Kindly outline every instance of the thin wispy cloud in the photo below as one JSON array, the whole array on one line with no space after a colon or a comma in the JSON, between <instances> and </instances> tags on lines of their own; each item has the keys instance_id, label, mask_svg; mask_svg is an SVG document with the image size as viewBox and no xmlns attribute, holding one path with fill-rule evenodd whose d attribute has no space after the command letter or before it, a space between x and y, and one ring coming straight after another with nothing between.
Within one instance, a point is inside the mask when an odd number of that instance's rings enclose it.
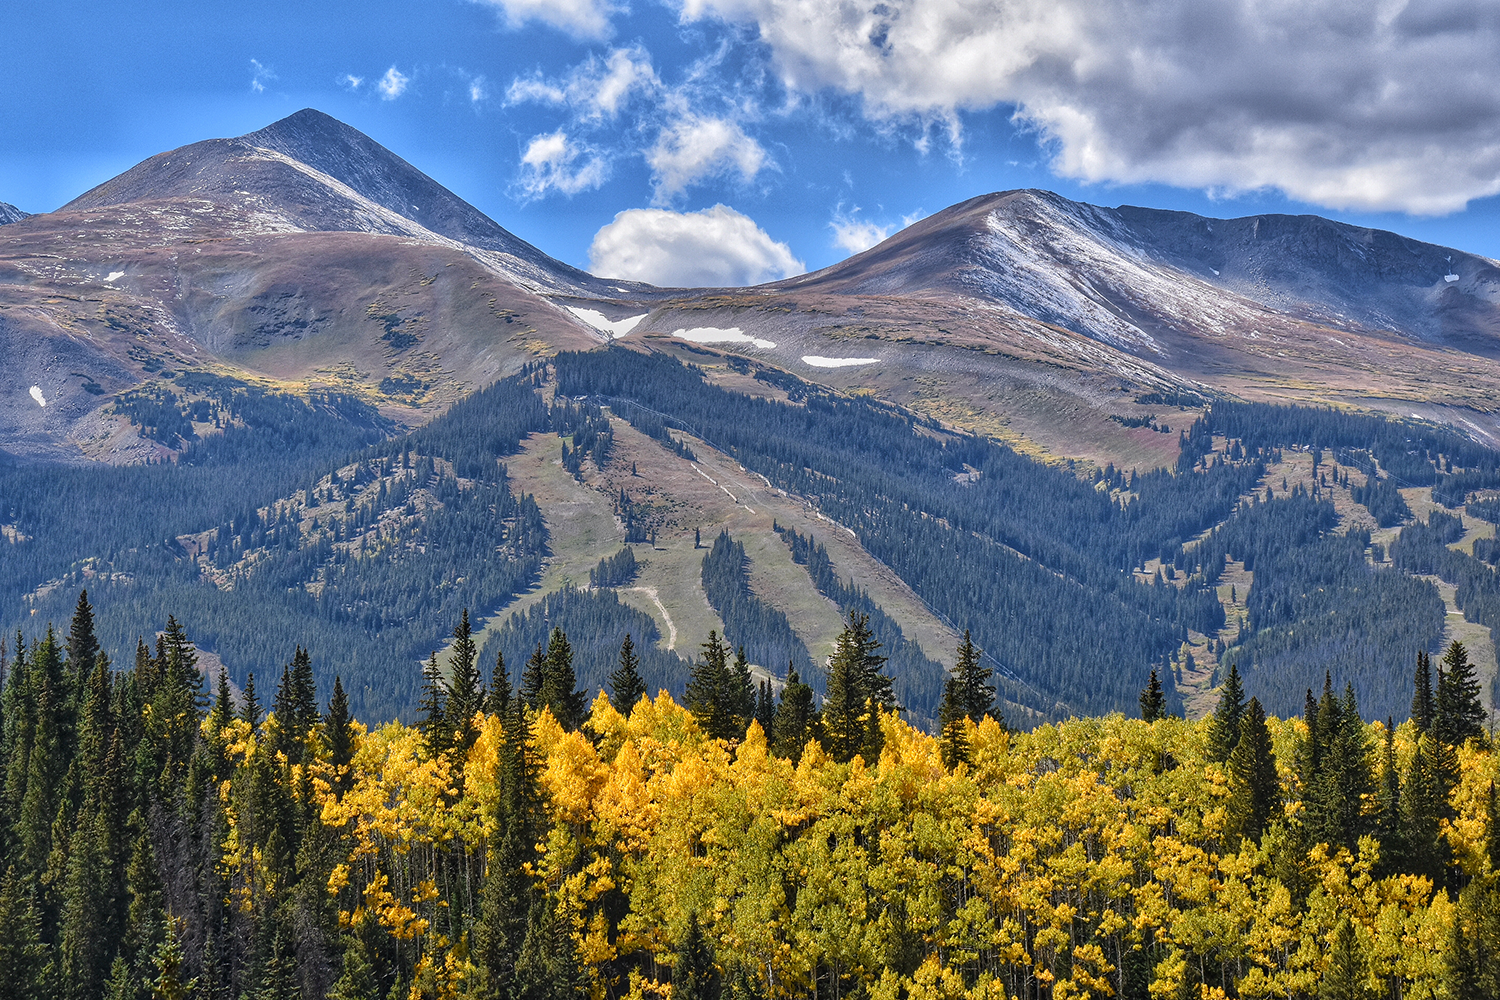
<instances>
[{"instance_id":1,"label":"thin wispy cloud","mask_svg":"<svg viewBox=\"0 0 1500 1000\"><path fill-rule=\"evenodd\" d=\"M250 84L251 91L255 93L263 93L266 88L265 83L278 79L273 70L252 57L250 63L252 74Z\"/></svg>"},{"instance_id":2,"label":"thin wispy cloud","mask_svg":"<svg viewBox=\"0 0 1500 1000\"><path fill-rule=\"evenodd\" d=\"M410 77L400 72L393 64L375 85L377 91L383 100L391 101L400 97L407 89L410 82Z\"/></svg>"},{"instance_id":3,"label":"thin wispy cloud","mask_svg":"<svg viewBox=\"0 0 1500 1000\"><path fill-rule=\"evenodd\" d=\"M364 82L364 78L353 74L346 73L338 79L339 86L352 92L358 91Z\"/></svg>"},{"instance_id":4,"label":"thin wispy cloud","mask_svg":"<svg viewBox=\"0 0 1500 1000\"><path fill-rule=\"evenodd\" d=\"M518 28L530 22L540 22L581 39L604 40L613 34L612 17L626 9L622 4L611 3L606 0L471 0L476 3L496 9L511 28Z\"/></svg>"},{"instance_id":5,"label":"thin wispy cloud","mask_svg":"<svg viewBox=\"0 0 1500 1000\"><path fill-rule=\"evenodd\" d=\"M579 117L587 119L614 119L634 95L656 92L662 85L653 67L650 54L641 46L614 49L602 60L592 55L561 78L546 78L539 73L523 78L518 76L507 90L507 102L512 104L539 103L567 107Z\"/></svg>"}]
</instances>

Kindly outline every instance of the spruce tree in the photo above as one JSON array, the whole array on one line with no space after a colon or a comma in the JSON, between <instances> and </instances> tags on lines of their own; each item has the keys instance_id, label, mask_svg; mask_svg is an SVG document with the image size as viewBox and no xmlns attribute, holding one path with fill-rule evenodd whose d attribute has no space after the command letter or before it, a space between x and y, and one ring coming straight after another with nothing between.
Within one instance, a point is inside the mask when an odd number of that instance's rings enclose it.
<instances>
[{"instance_id":1,"label":"spruce tree","mask_svg":"<svg viewBox=\"0 0 1500 1000\"><path fill-rule=\"evenodd\" d=\"M774 723L776 704L771 683L767 680L763 680L758 683L755 719L760 726L768 742L772 741L774 737Z\"/></svg>"},{"instance_id":2,"label":"spruce tree","mask_svg":"<svg viewBox=\"0 0 1500 1000\"><path fill-rule=\"evenodd\" d=\"M496 661L492 669L488 695L487 712L503 718L509 709L512 693L509 675L504 659L504 652L497 652Z\"/></svg>"},{"instance_id":3,"label":"spruce tree","mask_svg":"<svg viewBox=\"0 0 1500 1000\"><path fill-rule=\"evenodd\" d=\"M730 676L730 686L726 699L734 720L733 724L736 736L742 736L754 716L755 704L755 688L744 646L737 647L735 660L732 666Z\"/></svg>"},{"instance_id":4,"label":"spruce tree","mask_svg":"<svg viewBox=\"0 0 1500 1000\"><path fill-rule=\"evenodd\" d=\"M1435 712L1435 706L1429 654L1420 649L1417 654L1414 682L1414 693L1411 711L1411 718L1418 730L1425 733L1431 730Z\"/></svg>"},{"instance_id":5,"label":"spruce tree","mask_svg":"<svg viewBox=\"0 0 1500 1000\"><path fill-rule=\"evenodd\" d=\"M252 729L258 729L262 720L260 703L256 693L254 676L253 672L248 672L246 676L246 682L244 687L240 718L249 724Z\"/></svg>"},{"instance_id":6,"label":"spruce tree","mask_svg":"<svg viewBox=\"0 0 1500 1000\"><path fill-rule=\"evenodd\" d=\"M634 650L632 636L627 633L624 637L620 648L617 668L609 675L610 701L612 705L620 714L628 716L634 707L646 693L645 684L639 673L639 659Z\"/></svg>"},{"instance_id":7,"label":"spruce tree","mask_svg":"<svg viewBox=\"0 0 1500 1000\"><path fill-rule=\"evenodd\" d=\"M1497 804L1497 793L1495 780L1491 780L1488 787L1486 806L1486 828L1485 853L1489 861L1491 873L1500 876L1500 804Z\"/></svg>"},{"instance_id":8,"label":"spruce tree","mask_svg":"<svg viewBox=\"0 0 1500 1000\"><path fill-rule=\"evenodd\" d=\"M524 666L521 679L520 696L525 705L535 712L539 712L545 703L543 699L543 692L547 679L547 657L542 645L538 643L537 647Z\"/></svg>"},{"instance_id":9,"label":"spruce tree","mask_svg":"<svg viewBox=\"0 0 1500 1000\"><path fill-rule=\"evenodd\" d=\"M1449 646L1438 673L1433 730L1438 739L1450 745L1459 745L1470 739L1481 739L1484 735L1485 713L1480 696L1480 687L1463 644L1455 640Z\"/></svg>"},{"instance_id":10,"label":"spruce tree","mask_svg":"<svg viewBox=\"0 0 1500 1000\"><path fill-rule=\"evenodd\" d=\"M971 750L966 727L967 718L962 701L960 680L951 674L945 679L944 693L939 712L940 736L940 751L944 766L951 770L957 767L960 763L967 764L971 762Z\"/></svg>"},{"instance_id":11,"label":"spruce tree","mask_svg":"<svg viewBox=\"0 0 1500 1000\"><path fill-rule=\"evenodd\" d=\"M1281 790L1266 715L1257 698L1252 697L1241 716L1239 737L1228 761L1230 795L1229 806L1231 843L1236 837L1245 837L1257 842L1273 820L1279 816L1281 809Z\"/></svg>"},{"instance_id":12,"label":"spruce tree","mask_svg":"<svg viewBox=\"0 0 1500 1000\"><path fill-rule=\"evenodd\" d=\"M419 704L420 715L417 723L418 729L422 732L428 753L435 757L447 751L452 746L452 732L446 709L446 689L437 660L437 653L433 651L424 667L422 695Z\"/></svg>"},{"instance_id":13,"label":"spruce tree","mask_svg":"<svg viewBox=\"0 0 1500 1000\"><path fill-rule=\"evenodd\" d=\"M0 881L0 937L0 1000L51 1000L55 997L47 946L42 937L42 923L34 888L12 865Z\"/></svg>"},{"instance_id":14,"label":"spruce tree","mask_svg":"<svg viewBox=\"0 0 1500 1000\"><path fill-rule=\"evenodd\" d=\"M995 687L990 681L993 675L993 670L982 665L982 653L973 644L969 630L966 629L957 651L957 660L953 673L957 683L958 702L965 716L976 722L994 713Z\"/></svg>"},{"instance_id":15,"label":"spruce tree","mask_svg":"<svg viewBox=\"0 0 1500 1000\"><path fill-rule=\"evenodd\" d=\"M454 744L461 754L466 754L479 734L475 724L475 716L484 709L485 697L477 661L477 649L473 640L467 609L462 610L460 623L454 628L452 650L449 659L449 675L447 705L448 725L453 735Z\"/></svg>"},{"instance_id":16,"label":"spruce tree","mask_svg":"<svg viewBox=\"0 0 1500 1000\"><path fill-rule=\"evenodd\" d=\"M1208 755L1211 760L1226 762L1239 740L1239 724L1245 708L1243 685L1236 664L1231 664L1229 673L1221 689L1220 697L1208 731Z\"/></svg>"},{"instance_id":17,"label":"spruce tree","mask_svg":"<svg viewBox=\"0 0 1500 1000\"><path fill-rule=\"evenodd\" d=\"M347 697L341 683L341 678L336 674L333 690L324 719L324 731L328 752L329 764L336 769L334 787L340 798L352 783L352 776L348 770L354 754L354 736L353 721L349 712Z\"/></svg>"},{"instance_id":18,"label":"spruce tree","mask_svg":"<svg viewBox=\"0 0 1500 1000\"><path fill-rule=\"evenodd\" d=\"M1318 1000L1364 1000L1368 995L1365 984L1368 973L1368 963L1358 941L1351 922L1346 915L1338 924L1317 993Z\"/></svg>"},{"instance_id":19,"label":"spruce tree","mask_svg":"<svg viewBox=\"0 0 1500 1000\"><path fill-rule=\"evenodd\" d=\"M777 707L772 728L774 736L772 748L775 753L796 763L800 760L808 740L817 736L820 725L813 689L802 681L795 668L789 664L786 683L782 691L780 703Z\"/></svg>"},{"instance_id":20,"label":"spruce tree","mask_svg":"<svg viewBox=\"0 0 1500 1000\"><path fill-rule=\"evenodd\" d=\"M1158 677L1157 670L1153 666L1148 684L1142 691L1139 698L1142 719L1148 723L1153 723L1165 717L1165 697Z\"/></svg>"},{"instance_id":21,"label":"spruce tree","mask_svg":"<svg viewBox=\"0 0 1500 1000\"><path fill-rule=\"evenodd\" d=\"M719 637L716 630L711 630L707 639L701 646L699 660L694 664L685 694L686 705L705 734L714 739L733 739L740 735L735 729L735 716L729 697L734 683L728 660L729 648Z\"/></svg>"},{"instance_id":22,"label":"spruce tree","mask_svg":"<svg viewBox=\"0 0 1500 1000\"><path fill-rule=\"evenodd\" d=\"M70 626L67 644L67 659L76 684L80 686L92 670L100 649L95 633L93 610L88 600L87 589L80 592Z\"/></svg>"},{"instance_id":23,"label":"spruce tree","mask_svg":"<svg viewBox=\"0 0 1500 1000\"><path fill-rule=\"evenodd\" d=\"M719 978L712 945L703 933L696 911L690 913L687 927L677 947L672 968L672 995L675 1000L718 1000L720 992Z\"/></svg>"},{"instance_id":24,"label":"spruce tree","mask_svg":"<svg viewBox=\"0 0 1500 1000\"><path fill-rule=\"evenodd\" d=\"M515 699L504 721L497 773L500 794L496 806L497 835L489 844L481 893L479 920L474 932L474 957L484 976L486 997L510 998L521 995L517 976L530 913L536 893L526 867L534 860L535 846L542 822L538 767L530 752L531 728L525 703Z\"/></svg>"},{"instance_id":25,"label":"spruce tree","mask_svg":"<svg viewBox=\"0 0 1500 1000\"><path fill-rule=\"evenodd\" d=\"M541 698L558 722L565 730L576 731L587 717L586 693L580 689L575 690L576 682L572 649L566 635L560 627L554 627L549 639Z\"/></svg>"},{"instance_id":26,"label":"spruce tree","mask_svg":"<svg viewBox=\"0 0 1500 1000\"><path fill-rule=\"evenodd\" d=\"M1433 757L1433 750L1440 746L1430 735L1421 734L1401 789L1401 842L1404 858L1403 869L1409 873L1428 877L1437 885L1441 885L1446 864L1444 845L1439 838L1439 821L1446 805L1438 763Z\"/></svg>"},{"instance_id":27,"label":"spruce tree","mask_svg":"<svg viewBox=\"0 0 1500 1000\"><path fill-rule=\"evenodd\" d=\"M827 697L823 712L823 727L826 749L837 761L846 762L861 753L870 764L878 759L883 742L879 713L896 709L890 678L881 671L886 659L875 652L881 647L868 626L868 615L850 609L830 663Z\"/></svg>"}]
</instances>

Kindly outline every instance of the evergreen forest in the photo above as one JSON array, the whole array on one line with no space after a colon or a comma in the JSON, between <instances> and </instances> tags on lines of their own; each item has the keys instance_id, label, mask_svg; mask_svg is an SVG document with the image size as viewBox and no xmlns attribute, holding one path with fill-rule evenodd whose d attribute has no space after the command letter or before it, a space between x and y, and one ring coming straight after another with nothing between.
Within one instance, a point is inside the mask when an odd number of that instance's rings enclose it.
<instances>
[{"instance_id":1,"label":"evergreen forest","mask_svg":"<svg viewBox=\"0 0 1500 1000\"><path fill-rule=\"evenodd\" d=\"M120 652L101 644L86 592L66 625L21 637L5 663L0 710L0 996L22 1000L251 998L355 1000L860 997L879 998L1492 998L1500 994L1500 776L1474 670L1461 643L1407 665L1413 697L1402 724L1365 723L1354 686L1327 672L1292 717L1270 715L1231 667L1213 715L1194 723L1173 714L1154 670L1131 711L1012 729L998 706L993 668L968 634L944 683L936 735L902 720L883 647L865 613L850 608L819 698L796 675L774 693L717 634L700 644L683 701L648 689L643 637L607 633L610 612L582 611L572 634L556 623L526 658L482 655L462 609L445 663L429 657L413 723L358 721L339 678L323 700L312 677L316 652L294 646L278 671L236 697L224 673L205 685L186 625L169 616L155 643ZM610 645L614 656L602 684L580 681L579 651Z\"/></svg>"}]
</instances>

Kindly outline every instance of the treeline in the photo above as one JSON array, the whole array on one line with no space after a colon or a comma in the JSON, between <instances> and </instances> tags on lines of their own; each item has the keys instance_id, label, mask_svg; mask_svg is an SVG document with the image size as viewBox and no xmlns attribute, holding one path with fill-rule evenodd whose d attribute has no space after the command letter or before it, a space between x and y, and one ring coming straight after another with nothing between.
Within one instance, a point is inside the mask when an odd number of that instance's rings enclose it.
<instances>
[{"instance_id":1,"label":"treeline","mask_svg":"<svg viewBox=\"0 0 1500 1000\"><path fill-rule=\"evenodd\" d=\"M0 987L15 1000L275 997L530 1000L615 996L708 1000L824 996L1011 998L1228 996L1493 998L1500 989L1500 823L1494 754L1463 647L1417 664L1412 720L1396 728L1362 723L1353 690L1327 679L1300 719L1269 718L1231 671L1215 715L1197 724L1160 714L1160 691L1141 701L1155 720L1077 719L1018 734L987 713L994 692L969 641L945 690L942 734L927 737L890 714L890 681L867 622L852 614L830 665L829 698L817 707L799 680L773 699L715 635L701 649L684 709L668 695L647 698L633 642L617 643L609 696L589 701L572 665L579 639L555 628L517 669L485 664L461 615L446 665L430 659L417 723L368 729L350 717L339 684L325 707L314 698L308 655L296 649L273 692L233 699L223 677L209 699L177 620L124 671L100 652L82 599L65 638L46 631L11 660L0 704Z\"/></svg>"},{"instance_id":2,"label":"treeline","mask_svg":"<svg viewBox=\"0 0 1500 1000\"><path fill-rule=\"evenodd\" d=\"M1221 521L1262 473L1258 457L1219 463L1179 477L1165 472L1130 474L1107 470L1108 477L1085 482L1069 471L1045 467L983 438L935 432L894 407L809 390L801 406L738 395L707 384L698 372L666 357L615 349L585 354L561 354L556 360L559 393L640 404L724 450L777 486L812 499L825 514L855 531L866 549L900 575L936 611L964 627L1022 684L1028 706L1045 713L1116 708L1131 704L1152 660L1164 661L1191 629L1216 630L1223 622L1223 609L1208 587L1155 587L1138 585L1127 570ZM1102 644L1088 637L1099 633L1112 637Z\"/></svg>"},{"instance_id":3,"label":"treeline","mask_svg":"<svg viewBox=\"0 0 1500 1000\"><path fill-rule=\"evenodd\" d=\"M750 587L748 558L743 544L732 540L726 528L716 538L702 562L700 577L708 603L719 615L724 624L726 641L737 647L750 661L781 677L790 668L808 677L812 672L812 659L805 645L793 630L785 614L755 595Z\"/></svg>"},{"instance_id":4,"label":"treeline","mask_svg":"<svg viewBox=\"0 0 1500 1000\"><path fill-rule=\"evenodd\" d=\"M552 427L552 413L531 384L538 371L530 369L469 396L432 423L404 437L382 440L389 425L365 404L333 394L315 394L306 401L204 373L183 373L177 380L223 429L184 446L175 463L120 468L32 466L0 469L0 521L14 527L19 541L4 545L6 573L0 575L0 625L10 631L38 617L63 618L78 587L87 586L101 605L98 633L111 648L125 648L159 628L157 609L170 605L201 624L195 639L230 664L233 683L276 670L292 644L338 653L352 709L367 718L390 718L411 712L419 688L412 667L447 631L462 607L496 607L531 584L548 549L541 513L532 499L512 492L502 461L526 435ZM332 673L321 659L314 665L322 697L331 690ZM203 548L198 559L177 541L189 535Z\"/></svg>"},{"instance_id":5,"label":"treeline","mask_svg":"<svg viewBox=\"0 0 1500 1000\"><path fill-rule=\"evenodd\" d=\"M773 527L790 549L794 562L805 566L816 589L835 603L845 615L853 610L866 617L871 632L881 644L893 682L895 697L905 708L911 721L920 728L929 729L936 720L943 693L943 684L947 673L941 664L927 657L918 644L906 638L899 624L892 618L859 587L845 584L835 571L824 545L814 539L773 521ZM1002 690L1015 701L1014 680L1001 679Z\"/></svg>"}]
</instances>

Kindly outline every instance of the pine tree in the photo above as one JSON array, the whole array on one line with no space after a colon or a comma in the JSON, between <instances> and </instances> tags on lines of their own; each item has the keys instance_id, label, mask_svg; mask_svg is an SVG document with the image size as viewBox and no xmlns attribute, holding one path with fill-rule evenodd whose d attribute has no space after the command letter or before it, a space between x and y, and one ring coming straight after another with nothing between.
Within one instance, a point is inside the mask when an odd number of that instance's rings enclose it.
<instances>
[{"instance_id":1,"label":"pine tree","mask_svg":"<svg viewBox=\"0 0 1500 1000\"><path fill-rule=\"evenodd\" d=\"M1163 718L1165 714L1165 697L1158 677L1157 670L1153 666L1148 684L1142 691L1139 698L1142 719L1148 723L1153 723Z\"/></svg>"},{"instance_id":2,"label":"pine tree","mask_svg":"<svg viewBox=\"0 0 1500 1000\"><path fill-rule=\"evenodd\" d=\"M1411 717L1418 730L1425 733L1430 731L1435 714L1435 707L1429 653L1420 649L1417 654L1417 659L1414 680L1414 694L1411 711Z\"/></svg>"},{"instance_id":3,"label":"pine tree","mask_svg":"<svg viewBox=\"0 0 1500 1000\"><path fill-rule=\"evenodd\" d=\"M995 687L990 682L994 670L982 666L982 654L973 644L969 630L966 629L957 653L957 660L953 673L957 681L959 704L965 716L976 722L994 713Z\"/></svg>"},{"instance_id":4,"label":"pine tree","mask_svg":"<svg viewBox=\"0 0 1500 1000\"><path fill-rule=\"evenodd\" d=\"M1388 717L1378 781L1379 809L1374 831L1381 844L1381 874L1391 874L1401 870L1405 860L1405 849L1401 837L1401 790L1395 750L1393 721Z\"/></svg>"},{"instance_id":5,"label":"pine tree","mask_svg":"<svg viewBox=\"0 0 1500 1000\"><path fill-rule=\"evenodd\" d=\"M252 729L257 729L262 721L260 704L256 692L253 672L248 672L244 688L240 718L249 724Z\"/></svg>"},{"instance_id":6,"label":"pine tree","mask_svg":"<svg viewBox=\"0 0 1500 1000\"><path fill-rule=\"evenodd\" d=\"M719 637L716 630L711 630L707 639L700 647L700 657L694 665L685 693L686 705L705 734L714 739L733 739L740 735L735 728L735 714L729 700L733 680L728 660L729 648Z\"/></svg>"},{"instance_id":7,"label":"pine tree","mask_svg":"<svg viewBox=\"0 0 1500 1000\"><path fill-rule=\"evenodd\" d=\"M622 642L619 653L618 666L609 676L610 700L613 707L623 715L628 716L633 708L646 693L645 684L639 673L639 659L635 653L631 635L627 633Z\"/></svg>"},{"instance_id":8,"label":"pine tree","mask_svg":"<svg viewBox=\"0 0 1500 1000\"><path fill-rule=\"evenodd\" d=\"M755 719L760 726L767 740L774 740L774 725L776 704L771 683L767 680L763 680L758 683Z\"/></svg>"},{"instance_id":9,"label":"pine tree","mask_svg":"<svg viewBox=\"0 0 1500 1000\"><path fill-rule=\"evenodd\" d=\"M333 786L340 796L352 785L352 776L347 769L352 763L354 752L354 730L347 699L340 677L336 674L333 690L324 719L324 732L328 750L328 763L337 770Z\"/></svg>"},{"instance_id":10,"label":"pine tree","mask_svg":"<svg viewBox=\"0 0 1500 1000\"><path fill-rule=\"evenodd\" d=\"M1491 780L1488 789L1486 807L1486 829L1485 852L1489 860L1491 874L1500 875L1500 803L1497 803L1497 793L1495 780Z\"/></svg>"},{"instance_id":11,"label":"pine tree","mask_svg":"<svg viewBox=\"0 0 1500 1000\"><path fill-rule=\"evenodd\" d=\"M782 691L780 703L777 707L772 728L773 738L772 748L775 753L796 763L800 760L808 740L817 737L820 723L812 687L802 682L795 668L789 663L786 683Z\"/></svg>"},{"instance_id":12,"label":"pine tree","mask_svg":"<svg viewBox=\"0 0 1500 1000\"><path fill-rule=\"evenodd\" d=\"M326 1000L381 1000L374 969L363 941L359 935L349 935L345 941L341 976L334 983Z\"/></svg>"},{"instance_id":13,"label":"pine tree","mask_svg":"<svg viewBox=\"0 0 1500 1000\"><path fill-rule=\"evenodd\" d=\"M538 643L537 647L524 666L521 681L520 696L525 705L534 711L539 712L545 703L543 699L543 692L547 678L547 658L542 645Z\"/></svg>"},{"instance_id":14,"label":"pine tree","mask_svg":"<svg viewBox=\"0 0 1500 1000\"><path fill-rule=\"evenodd\" d=\"M1433 730L1438 739L1450 745L1459 745L1470 739L1481 739L1484 735L1484 723L1486 716L1480 696L1480 687L1463 644L1455 640L1450 644L1439 669Z\"/></svg>"},{"instance_id":15,"label":"pine tree","mask_svg":"<svg viewBox=\"0 0 1500 1000\"><path fill-rule=\"evenodd\" d=\"M574 731L581 726L587 715L587 707L585 691L575 690L576 680L571 646L562 628L555 627L549 639L541 698L558 722L565 730Z\"/></svg>"},{"instance_id":16,"label":"pine tree","mask_svg":"<svg viewBox=\"0 0 1500 1000\"><path fill-rule=\"evenodd\" d=\"M676 950L672 970L672 995L675 1000L718 1000L720 991L718 972L714 963L714 949L703 933L696 911L689 914L688 925Z\"/></svg>"},{"instance_id":17,"label":"pine tree","mask_svg":"<svg viewBox=\"0 0 1500 1000\"><path fill-rule=\"evenodd\" d=\"M497 652L495 665L492 670L488 696L487 711L491 714L503 717L509 710L512 690L503 652Z\"/></svg>"},{"instance_id":18,"label":"pine tree","mask_svg":"<svg viewBox=\"0 0 1500 1000\"><path fill-rule=\"evenodd\" d=\"M499 835L490 842L481 894L480 918L474 932L474 956L485 977L484 996L504 998L519 996L518 969L536 892L526 869L533 859L541 820L541 802L536 765L530 751L531 731L526 705L517 698L505 720L496 778L500 787L496 818Z\"/></svg>"},{"instance_id":19,"label":"pine tree","mask_svg":"<svg viewBox=\"0 0 1500 1000\"><path fill-rule=\"evenodd\" d=\"M547 895L534 900L528 916L526 934L516 966L516 997L520 1000L582 1000L588 996L587 980L575 948L571 931L557 915L555 901Z\"/></svg>"},{"instance_id":20,"label":"pine tree","mask_svg":"<svg viewBox=\"0 0 1500 1000\"><path fill-rule=\"evenodd\" d=\"M826 702L823 713L823 726L826 749L837 761L846 762L861 753L870 764L878 759L884 741L880 726L880 712L896 709L889 677L880 671L886 659L876 654L881 644L875 640L868 624L868 616L850 609L830 663Z\"/></svg>"},{"instance_id":21,"label":"pine tree","mask_svg":"<svg viewBox=\"0 0 1500 1000\"><path fill-rule=\"evenodd\" d=\"M1239 724L1245 708L1244 693L1241 678L1236 664L1231 664L1230 671L1221 689L1220 697L1208 731L1208 755L1211 760L1227 762L1239 738Z\"/></svg>"},{"instance_id":22,"label":"pine tree","mask_svg":"<svg viewBox=\"0 0 1500 1000\"><path fill-rule=\"evenodd\" d=\"M187 1000L195 991L198 980L186 978L184 967L184 957L178 939L180 935L179 921L168 919L161 945L153 958L157 974L151 988L152 1000Z\"/></svg>"},{"instance_id":23,"label":"pine tree","mask_svg":"<svg viewBox=\"0 0 1500 1000\"><path fill-rule=\"evenodd\" d=\"M70 626L67 644L67 659L76 684L81 687L83 681L92 670L100 649L95 633L93 610L88 600L87 589L80 592Z\"/></svg>"},{"instance_id":24,"label":"pine tree","mask_svg":"<svg viewBox=\"0 0 1500 1000\"><path fill-rule=\"evenodd\" d=\"M1370 767L1368 741L1352 687L1347 685L1343 699L1333 696L1331 679L1327 679L1317 715L1317 765L1310 784L1304 791L1305 822L1314 841L1356 850L1358 838L1368 830L1369 822L1363 811L1364 801L1376 791Z\"/></svg>"},{"instance_id":25,"label":"pine tree","mask_svg":"<svg viewBox=\"0 0 1500 1000\"><path fill-rule=\"evenodd\" d=\"M967 764L971 762L971 750L966 727L967 718L962 701L960 681L956 676L950 674L944 682L944 693L939 712L940 736L940 749L944 766L951 770L957 767L960 763Z\"/></svg>"},{"instance_id":26,"label":"pine tree","mask_svg":"<svg viewBox=\"0 0 1500 1000\"><path fill-rule=\"evenodd\" d=\"M42 922L34 890L12 865L0 882L0 944L0 1000L51 1000L55 995L49 971L48 950L42 938Z\"/></svg>"},{"instance_id":27,"label":"pine tree","mask_svg":"<svg viewBox=\"0 0 1500 1000\"><path fill-rule=\"evenodd\" d=\"M465 608L453 634L453 643L449 661L449 678L447 704L448 726L453 735L454 744L462 757L473 744L478 735L474 717L484 708L485 697L477 661L477 649L473 640L467 609Z\"/></svg>"},{"instance_id":28,"label":"pine tree","mask_svg":"<svg viewBox=\"0 0 1500 1000\"><path fill-rule=\"evenodd\" d=\"M1441 886L1447 859L1439 835L1439 821L1446 806L1438 764L1433 757L1433 750L1442 746L1429 735L1423 734L1419 738L1401 790L1401 844L1404 856L1404 870L1412 874L1426 876Z\"/></svg>"},{"instance_id":29,"label":"pine tree","mask_svg":"<svg viewBox=\"0 0 1500 1000\"><path fill-rule=\"evenodd\" d=\"M452 733L446 710L446 690L435 650L424 667L422 695L419 705L420 716L417 725L422 734L429 754L434 757L446 752L452 746Z\"/></svg>"},{"instance_id":30,"label":"pine tree","mask_svg":"<svg viewBox=\"0 0 1500 1000\"><path fill-rule=\"evenodd\" d=\"M1270 824L1281 812L1281 790L1266 715L1257 698L1252 697L1246 707L1239 724L1239 737L1228 761L1230 796L1229 807L1231 843L1235 837L1245 837L1257 842Z\"/></svg>"},{"instance_id":31,"label":"pine tree","mask_svg":"<svg viewBox=\"0 0 1500 1000\"><path fill-rule=\"evenodd\" d=\"M754 716L755 702L755 689L744 647L742 645L737 648L735 660L732 666L729 679L729 689L725 696L732 716L735 736L742 736Z\"/></svg>"},{"instance_id":32,"label":"pine tree","mask_svg":"<svg viewBox=\"0 0 1500 1000\"><path fill-rule=\"evenodd\" d=\"M1357 939L1351 922L1347 916L1339 922L1318 989L1317 1000L1364 1000L1368 995L1365 984L1368 972L1367 961Z\"/></svg>"}]
</instances>

